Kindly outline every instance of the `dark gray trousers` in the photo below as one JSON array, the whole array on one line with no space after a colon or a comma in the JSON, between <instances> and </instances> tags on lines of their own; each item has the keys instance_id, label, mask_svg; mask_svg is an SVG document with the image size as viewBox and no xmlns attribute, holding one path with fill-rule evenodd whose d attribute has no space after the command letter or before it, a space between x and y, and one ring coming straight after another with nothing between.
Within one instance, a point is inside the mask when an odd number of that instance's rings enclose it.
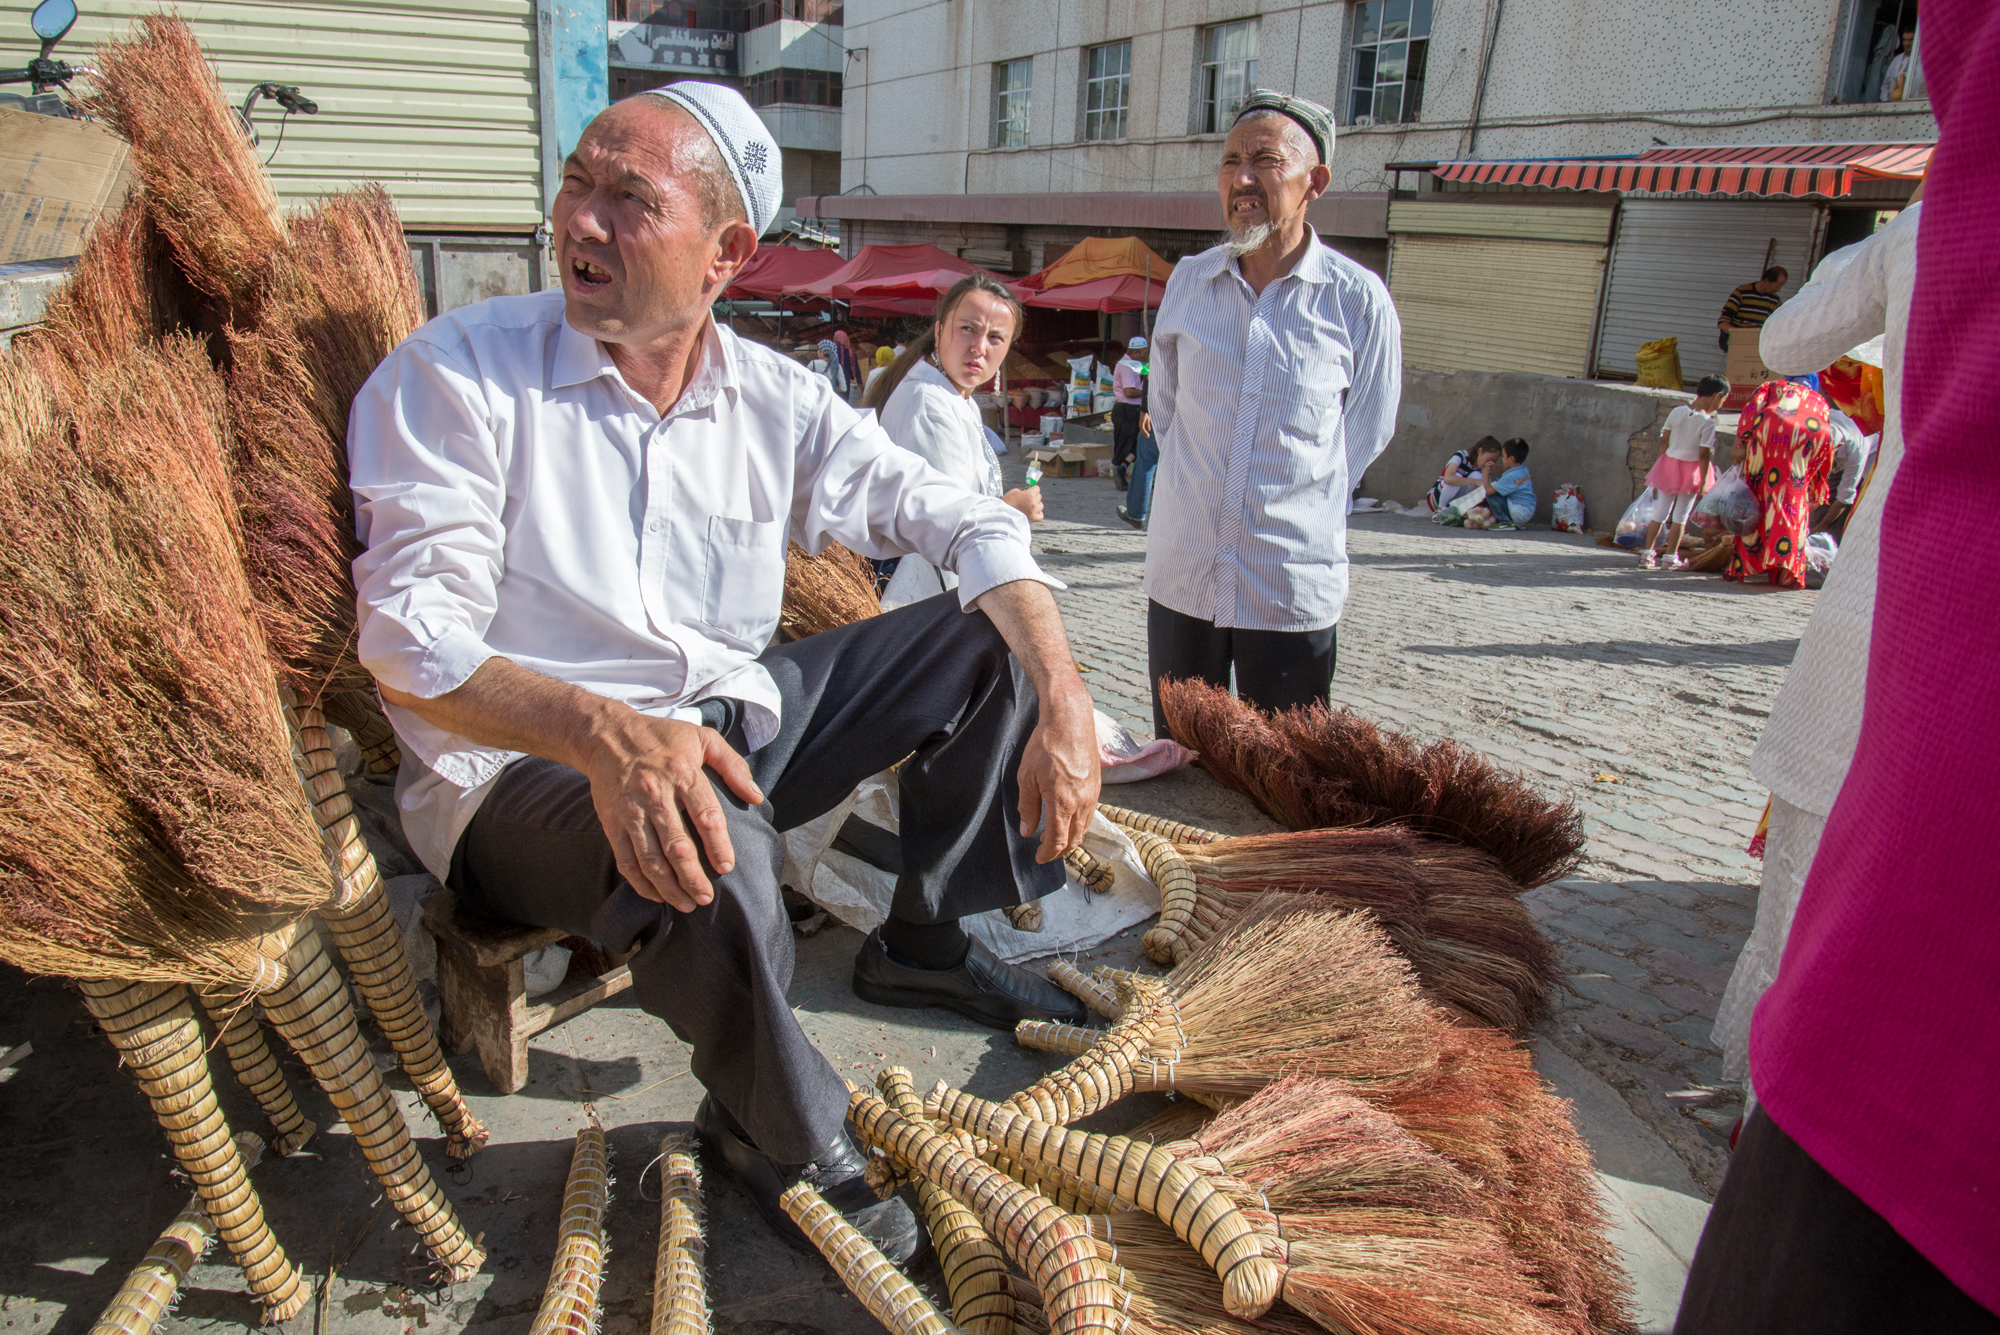
<instances>
[{"instance_id":1,"label":"dark gray trousers","mask_svg":"<svg viewBox=\"0 0 2000 1335\"><path fill-rule=\"evenodd\" d=\"M1337 658L1337 625L1310 631L1262 631L1220 627L1148 600L1148 653L1156 738L1170 736L1158 688L1163 678L1200 680L1228 690L1233 676L1238 698L1259 708L1276 711L1328 700Z\"/></svg>"},{"instance_id":2,"label":"dark gray trousers","mask_svg":"<svg viewBox=\"0 0 2000 1335\"><path fill-rule=\"evenodd\" d=\"M1032 687L986 615L959 611L955 594L925 600L869 620L769 649L761 658L784 697L779 733L746 759L767 802L750 808L710 774L726 814L736 867L719 878L702 858L717 894L709 904L687 915L639 896L618 873L583 774L551 761L529 757L504 770L455 849L450 883L470 911L501 920L558 928L632 955L634 998L692 1047L692 1072L767 1152L784 1164L809 1162L842 1125L846 1086L802 1032L785 999L794 966L793 938L778 888L784 856L781 834L832 809L862 780L903 760L899 773L901 872L891 912L901 919L934 923L1040 898L1063 884L1062 863L1036 864L1037 838L1019 836L1017 768L1038 714ZM704 716L740 750L744 739L733 701L704 704Z\"/></svg>"}]
</instances>

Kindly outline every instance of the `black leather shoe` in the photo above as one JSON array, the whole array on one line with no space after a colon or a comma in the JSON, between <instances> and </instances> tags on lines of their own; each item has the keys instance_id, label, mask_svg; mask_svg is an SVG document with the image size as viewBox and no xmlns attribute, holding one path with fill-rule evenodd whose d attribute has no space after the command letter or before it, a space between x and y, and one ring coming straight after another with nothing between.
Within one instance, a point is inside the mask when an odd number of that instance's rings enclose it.
<instances>
[{"instance_id":1,"label":"black leather shoe","mask_svg":"<svg viewBox=\"0 0 2000 1335\"><path fill-rule=\"evenodd\" d=\"M1083 1004L1043 977L1003 962L977 940L971 938L965 959L953 969L934 970L898 963L890 958L878 929L867 936L855 961L853 989L858 997L879 1005L902 1007L945 1007L994 1028L1011 1029L1021 1020L1057 1020L1081 1025L1089 1016Z\"/></svg>"},{"instance_id":2,"label":"black leather shoe","mask_svg":"<svg viewBox=\"0 0 2000 1335\"><path fill-rule=\"evenodd\" d=\"M780 1165L759 1150L729 1113L706 1094L695 1112L695 1128L744 1187L767 1222L789 1244L805 1253L817 1250L779 1204L780 1195L793 1184L805 1180L893 1263L904 1267L921 1254L928 1238L901 1193L882 1200L862 1178L866 1160L843 1127L812 1162L802 1165Z\"/></svg>"}]
</instances>

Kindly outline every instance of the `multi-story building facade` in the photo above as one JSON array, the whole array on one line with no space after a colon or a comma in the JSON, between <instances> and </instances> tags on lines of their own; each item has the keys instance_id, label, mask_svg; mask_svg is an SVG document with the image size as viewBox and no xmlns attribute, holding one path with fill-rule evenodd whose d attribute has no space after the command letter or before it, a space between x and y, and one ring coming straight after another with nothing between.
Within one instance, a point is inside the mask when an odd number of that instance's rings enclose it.
<instances>
[{"instance_id":1,"label":"multi-story building facade","mask_svg":"<svg viewBox=\"0 0 2000 1335\"><path fill-rule=\"evenodd\" d=\"M1832 146L1927 143L1937 135L1921 80L1916 0L1695 0L1672 6L1568 0L847 0L842 195L811 200L804 213L840 221L844 246L925 240L997 268L1024 272L1089 234L1136 234L1170 257L1212 244L1221 221L1214 174L1235 106L1256 86L1301 95L1335 108L1340 125L1330 193L1311 213L1323 239L1390 277L1400 305L1432 303L1442 319L1480 321L1463 288L1510 289L1561 331L1519 368L1574 375L1629 366L1632 339L1655 325L1714 341L1713 315L1691 327L1688 312L1775 262L1802 278L1813 257L1860 234L1911 192L1924 155L1905 153L1883 172ZM1584 163L1685 147L1730 156L1749 163L1802 159L1840 169L1801 187L1600 179L1583 191L1550 185L1554 171L1489 181L1468 160ZM1415 356L1447 364L1463 350L1418 348ZM1699 260L1683 281L1648 271Z\"/></svg>"},{"instance_id":2,"label":"multi-story building facade","mask_svg":"<svg viewBox=\"0 0 2000 1335\"><path fill-rule=\"evenodd\" d=\"M689 77L738 87L759 111L783 151L785 171L781 208L772 228L786 231L796 218L795 198L838 191L845 50L839 0L716 0L657 3L652 0L608 0L608 65L612 100Z\"/></svg>"}]
</instances>

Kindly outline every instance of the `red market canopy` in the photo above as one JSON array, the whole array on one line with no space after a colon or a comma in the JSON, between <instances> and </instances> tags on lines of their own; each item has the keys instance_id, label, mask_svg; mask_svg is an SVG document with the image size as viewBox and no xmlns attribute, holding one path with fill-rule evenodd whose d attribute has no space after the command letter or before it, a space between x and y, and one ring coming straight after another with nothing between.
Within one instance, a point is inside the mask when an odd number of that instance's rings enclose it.
<instances>
[{"instance_id":1,"label":"red market canopy","mask_svg":"<svg viewBox=\"0 0 2000 1335\"><path fill-rule=\"evenodd\" d=\"M1924 175L1934 141L1840 144L1742 145L1655 148L1630 158L1600 159L1464 160L1436 162L1431 169L1438 177L1463 183L1537 186L1590 191L1646 191L1667 194L1744 194L1791 197L1818 196L1832 198L1849 194L1858 181L1876 179L1916 179Z\"/></svg>"},{"instance_id":2,"label":"red market canopy","mask_svg":"<svg viewBox=\"0 0 2000 1335\"><path fill-rule=\"evenodd\" d=\"M783 246L766 246L759 249L722 295L726 299L780 301L786 289L823 278L842 266L844 262L837 251L822 249L804 250Z\"/></svg>"},{"instance_id":3,"label":"red market canopy","mask_svg":"<svg viewBox=\"0 0 2000 1335\"><path fill-rule=\"evenodd\" d=\"M905 245L868 245L838 268L820 277L792 285L785 290L787 294L846 300L835 295L836 284L854 290L865 289L870 280L937 269L951 269L962 275L973 271L976 266L932 245L918 243Z\"/></svg>"},{"instance_id":4,"label":"red market canopy","mask_svg":"<svg viewBox=\"0 0 2000 1335\"><path fill-rule=\"evenodd\" d=\"M1128 273L1037 291L1029 287L1026 281L1012 285L1025 306L1040 308L1095 311L1111 313L1158 307L1163 299L1166 285L1163 277L1156 276L1150 281Z\"/></svg>"},{"instance_id":5,"label":"red market canopy","mask_svg":"<svg viewBox=\"0 0 2000 1335\"><path fill-rule=\"evenodd\" d=\"M934 310L937 298L971 272L988 273L999 281L1004 281L977 266L962 268L934 268L911 272L881 275L852 282L835 282L831 292L835 299L850 302L860 299L875 303L888 299L917 299L927 302L926 311Z\"/></svg>"}]
</instances>

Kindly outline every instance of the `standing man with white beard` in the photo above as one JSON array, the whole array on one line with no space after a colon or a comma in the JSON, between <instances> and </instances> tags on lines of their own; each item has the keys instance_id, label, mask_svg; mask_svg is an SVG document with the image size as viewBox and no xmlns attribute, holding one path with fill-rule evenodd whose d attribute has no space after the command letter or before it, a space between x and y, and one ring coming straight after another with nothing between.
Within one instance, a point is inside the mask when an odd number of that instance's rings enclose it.
<instances>
[{"instance_id":1,"label":"standing man with white beard","mask_svg":"<svg viewBox=\"0 0 2000 1335\"><path fill-rule=\"evenodd\" d=\"M1306 220L1307 207L1329 184L1335 121L1327 108L1262 89L1246 100L1225 143L1218 185L1230 236L1224 243L1179 263L1169 283L1154 333L1150 395L1162 473L1151 515L1146 570L1149 664L1157 736L1168 735L1158 687L1163 678L1234 685L1243 700L1274 710L1326 700L1336 663L1336 627L1347 595L1346 511L1353 484L1393 435L1400 392L1400 325L1385 284L1370 271L1322 244Z\"/></svg>"}]
</instances>

